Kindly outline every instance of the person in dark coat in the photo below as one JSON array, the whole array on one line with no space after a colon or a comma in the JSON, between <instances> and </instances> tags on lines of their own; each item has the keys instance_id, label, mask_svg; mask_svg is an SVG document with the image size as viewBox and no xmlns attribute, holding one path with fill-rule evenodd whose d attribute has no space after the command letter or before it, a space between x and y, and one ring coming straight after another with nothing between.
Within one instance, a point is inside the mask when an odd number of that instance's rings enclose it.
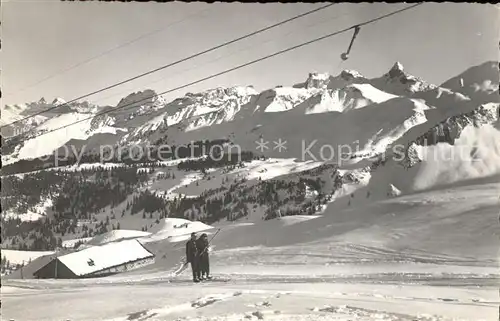
<instances>
[{"instance_id":1,"label":"person in dark coat","mask_svg":"<svg viewBox=\"0 0 500 321\"><path fill-rule=\"evenodd\" d=\"M209 262L209 254L208 250L209 245L207 237L207 234L203 233L197 241L197 247L199 251L200 275L202 280L203 279L211 279L210 275Z\"/></svg>"},{"instance_id":2,"label":"person in dark coat","mask_svg":"<svg viewBox=\"0 0 500 321\"><path fill-rule=\"evenodd\" d=\"M191 238L186 244L186 259L188 263L190 263L192 271L193 279L194 282L199 282L200 280L199 257L200 252L197 246L196 234L192 232L191 237Z\"/></svg>"}]
</instances>

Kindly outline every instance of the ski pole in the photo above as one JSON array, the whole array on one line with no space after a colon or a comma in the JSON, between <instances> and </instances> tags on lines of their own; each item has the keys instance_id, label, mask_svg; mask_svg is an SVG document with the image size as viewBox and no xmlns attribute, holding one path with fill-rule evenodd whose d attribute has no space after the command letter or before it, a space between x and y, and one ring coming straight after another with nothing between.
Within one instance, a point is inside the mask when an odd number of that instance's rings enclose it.
<instances>
[{"instance_id":1,"label":"ski pole","mask_svg":"<svg viewBox=\"0 0 500 321\"><path fill-rule=\"evenodd\" d=\"M214 234L208 243L206 248L200 253L201 254L199 255L204 254L205 250L206 252L207 250L210 245L210 244L212 241L220 231L221 229L222 228L218 228L216 233L214 233Z\"/></svg>"}]
</instances>

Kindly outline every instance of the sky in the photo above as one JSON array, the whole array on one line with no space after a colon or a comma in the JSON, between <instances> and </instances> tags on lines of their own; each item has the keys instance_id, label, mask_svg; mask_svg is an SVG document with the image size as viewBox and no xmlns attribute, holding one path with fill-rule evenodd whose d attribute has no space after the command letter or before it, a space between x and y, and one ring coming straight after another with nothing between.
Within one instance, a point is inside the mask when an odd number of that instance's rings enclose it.
<instances>
[{"instance_id":1,"label":"sky","mask_svg":"<svg viewBox=\"0 0 500 321\"><path fill-rule=\"evenodd\" d=\"M50 101L59 96L67 101L183 58L304 12L321 6L327 3L224 3L182 2L160 3L76 2L12 0L3 0L2 5L2 49L0 53L2 97L2 105L36 101L43 97ZM220 86L252 85L259 91L279 85L288 86L304 81L310 72L326 72L337 75L342 69L354 69L368 77L377 77L388 71L396 61L401 62L407 71L434 84L440 84L473 66L487 61L498 60L498 45L500 25L500 9L492 5L468 3L427 3L362 28L353 46L349 59L341 63L340 56L348 47L353 32L342 34L169 94L165 97L170 100L190 92L196 92ZM131 93L149 88L160 92L168 90L292 46L405 7L410 4L364 3L358 4L340 3L326 9L210 53L86 99L100 105L116 105L120 99Z\"/></svg>"}]
</instances>

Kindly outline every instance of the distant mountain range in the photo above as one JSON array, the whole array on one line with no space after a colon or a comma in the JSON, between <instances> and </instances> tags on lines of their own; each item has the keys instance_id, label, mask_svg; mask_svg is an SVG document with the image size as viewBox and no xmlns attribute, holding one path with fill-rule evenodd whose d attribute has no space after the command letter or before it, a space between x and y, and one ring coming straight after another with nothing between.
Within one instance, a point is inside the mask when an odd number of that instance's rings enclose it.
<instances>
[{"instance_id":1,"label":"distant mountain range","mask_svg":"<svg viewBox=\"0 0 500 321\"><path fill-rule=\"evenodd\" d=\"M50 222L54 235L61 235L61 231L80 237L92 237L102 226L92 222L92 233L61 219L65 214L78 220L99 216L102 222L108 217L108 227L119 222L123 228L138 229L137 222L127 225L127 217L140 212L149 225L166 215L207 221L273 218L279 210L284 215L320 213L327 206L352 206L470 179L500 175L499 62L488 62L470 68L440 85L431 84L405 71L398 61L384 75L370 79L353 70L344 70L338 75L312 73L303 81L289 87L278 87L259 92L252 87L217 88L198 93L190 93L169 103L150 90L133 93L122 99L116 107L93 105L87 102L73 103L16 124L4 130L2 153L4 183L13 190L1 196L7 203L4 217L33 221L33 217L48 219L54 216L59 223ZM143 160L132 161L130 152L123 160L115 158L131 148L157 148L161 145L189 147L194 142L207 147L222 144L221 153L227 156L237 149L243 162L207 159L207 154L197 147L195 155L183 154L169 161L155 159L155 164ZM22 105L8 106L1 112L3 125L65 102L59 98L50 103L43 100ZM73 159L54 169L53 160L39 159L70 146L79 155L80 165ZM100 164L97 156L104 145L113 150L115 157L107 160L110 164ZM50 131L76 121L80 123L57 131ZM447 158L434 159L427 156L438 154Z\"/></svg>"}]
</instances>

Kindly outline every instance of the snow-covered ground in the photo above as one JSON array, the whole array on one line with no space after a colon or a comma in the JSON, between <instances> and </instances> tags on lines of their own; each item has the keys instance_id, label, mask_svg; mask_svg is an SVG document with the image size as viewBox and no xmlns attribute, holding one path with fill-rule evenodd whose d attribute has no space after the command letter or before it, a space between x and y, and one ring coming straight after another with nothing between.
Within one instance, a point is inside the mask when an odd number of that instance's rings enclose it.
<instances>
[{"instance_id":1,"label":"snow-covered ground","mask_svg":"<svg viewBox=\"0 0 500 321\"><path fill-rule=\"evenodd\" d=\"M93 134L104 133L116 134L118 129L114 127L105 125L92 131L92 115L83 113L74 112L74 113L61 114L46 121L36 128L36 131L44 134L33 138L27 139L22 147L18 147L15 155L11 155L2 160L5 165L15 162L22 159L30 159L49 155L72 139L84 140L92 136ZM66 127L63 126L74 122L74 125Z\"/></svg>"},{"instance_id":2,"label":"snow-covered ground","mask_svg":"<svg viewBox=\"0 0 500 321\"><path fill-rule=\"evenodd\" d=\"M29 209L24 213L21 214L17 213L11 209L3 211L2 214L3 217L8 219L11 218L18 218L22 221L36 221L45 216L48 211L52 207L53 203L52 199L46 197L46 199Z\"/></svg>"},{"instance_id":3,"label":"snow-covered ground","mask_svg":"<svg viewBox=\"0 0 500 321\"><path fill-rule=\"evenodd\" d=\"M147 243L161 241L175 242L186 241L190 238L191 233L205 232L210 230L214 230L214 228L201 222L197 221L193 222L185 219L175 218L166 218L161 221L158 225L154 226L151 230L152 233L139 239L142 244Z\"/></svg>"},{"instance_id":4,"label":"snow-covered ground","mask_svg":"<svg viewBox=\"0 0 500 321\"><path fill-rule=\"evenodd\" d=\"M134 244L144 255L155 253L155 261L131 271L104 278L69 280L33 280L30 275L51 258L42 256L19 272L2 278L3 319L16 320L84 320L123 321L146 320L399 320L496 320L499 313L498 285L500 278L498 269L499 159L498 130L497 101L491 98L498 88L498 65L489 63L472 68L438 87L407 73L399 62L389 72L378 78L366 79L355 71L345 71L335 78L325 74L312 74L303 86L276 88L259 93L250 87L220 88L186 96L167 105L161 100L150 102L155 114L141 115L145 106L116 118L131 132L121 136L110 118L93 125L83 113L73 111L52 117L36 127L37 131L49 131L70 121L82 121L76 126L25 141L6 161L47 155L72 139L87 140L95 134L109 133L124 145L140 142L153 142L166 136L171 144L178 145L201 140L228 138L242 150L255 150L257 141L267 142L262 151L267 160L255 160L233 170L214 169L205 174L183 172L175 167L180 160L165 162L170 168L156 169L156 175L143 188L168 198L200 195L203 191L242 179L267 180L316 168L326 161L342 160L341 173L358 178L344 183L330 202L314 215L285 217L263 222L260 215L246 223L225 221L212 225L221 231L213 241L210 257L211 270L216 279L209 283L192 284L189 269L175 276L184 255L184 241L192 231L214 233L215 229L199 222L188 225L183 221L164 221L154 225L155 219L134 215L120 221L121 229L91 239L89 245L109 244L104 258L117 264L123 262L114 258L127 255L124 244ZM408 169L391 158L370 174L360 164L368 165L367 157L386 152L391 144L402 143L406 146L433 128L451 131L454 144L442 142L412 150L422 162ZM432 161L421 156L437 154L452 155L460 148L471 157ZM127 200L96 215L102 221L111 211L123 212L132 195ZM88 259L85 253L101 252L97 247L65 256L83 262ZM11 250L6 257L14 264L26 253ZM277 140L286 142L286 148L272 148ZM107 167L120 165L88 164L80 167ZM142 92L130 95L121 103L146 94ZM86 264L77 262L73 269L81 270ZM148 227L148 232L135 231L139 226ZM314 142L314 147L305 153L304 148ZM77 170L79 166L69 166L65 170ZM73 244L76 240L66 240L63 245ZM478 112L486 107L491 113ZM97 135L96 146L102 143ZM46 105L44 100L35 105Z\"/></svg>"},{"instance_id":5,"label":"snow-covered ground","mask_svg":"<svg viewBox=\"0 0 500 321\"><path fill-rule=\"evenodd\" d=\"M498 312L498 302L497 291L485 289L460 287L448 288L424 285L390 285L350 284L341 281L333 283L318 282L308 283L298 281L280 282L269 282L254 279L241 282L211 283L194 286L188 282L169 283L165 282L154 285L126 285L83 287L68 289L57 288L48 290L2 287L2 298L5 303L3 311L4 317L16 320L93 320L120 321L143 320L268 320L304 321L343 320L396 320L401 321L426 320L495 320ZM30 304L31 309L26 309L26 298Z\"/></svg>"},{"instance_id":6,"label":"snow-covered ground","mask_svg":"<svg viewBox=\"0 0 500 321\"><path fill-rule=\"evenodd\" d=\"M471 184L417 193L377 202L351 206L341 211L330 205L322 215L308 219L279 219L251 224L223 224L219 235L213 241L215 250L211 255L211 271L217 279L209 283L192 284L189 269L177 277L171 276L184 255L184 244L161 241L144 244L156 257L155 263L134 271L105 278L73 280L35 280L3 279L2 284L3 318L17 320L102 320L111 321L148 320L420 320L496 320L499 311L498 284L500 277L498 270L498 183L483 183L476 185Z\"/></svg>"},{"instance_id":7,"label":"snow-covered ground","mask_svg":"<svg viewBox=\"0 0 500 321\"><path fill-rule=\"evenodd\" d=\"M115 242L143 237L149 236L151 233L141 231L131 230L113 230L102 234L98 235L90 239L89 241L85 242L86 245L95 246L103 245L108 243Z\"/></svg>"},{"instance_id":8,"label":"snow-covered ground","mask_svg":"<svg viewBox=\"0 0 500 321\"><path fill-rule=\"evenodd\" d=\"M92 237L87 237L85 238L79 238L66 240L62 242L62 247L65 248L74 248L77 243L86 243L93 239Z\"/></svg>"},{"instance_id":9,"label":"snow-covered ground","mask_svg":"<svg viewBox=\"0 0 500 321\"><path fill-rule=\"evenodd\" d=\"M312 169L318 167L324 163L320 162L315 162L311 161L301 162L292 158L286 159L275 158L271 158L264 160L254 160L248 163L245 163L245 167L236 169L230 173L242 178L244 177L249 180L256 179L267 180L275 178L279 176L295 173Z\"/></svg>"},{"instance_id":10,"label":"snow-covered ground","mask_svg":"<svg viewBox=\"0 0 500 321\"><path fill-rule=\"evenodd\" d=\"M55 252L51 251L26 251L14 250L2 249L1 252L1 256L6 258L10 263L11 264L28 264L29 262L34 260L39 257L52 254Z\"/></svg>"}]
</instances>

